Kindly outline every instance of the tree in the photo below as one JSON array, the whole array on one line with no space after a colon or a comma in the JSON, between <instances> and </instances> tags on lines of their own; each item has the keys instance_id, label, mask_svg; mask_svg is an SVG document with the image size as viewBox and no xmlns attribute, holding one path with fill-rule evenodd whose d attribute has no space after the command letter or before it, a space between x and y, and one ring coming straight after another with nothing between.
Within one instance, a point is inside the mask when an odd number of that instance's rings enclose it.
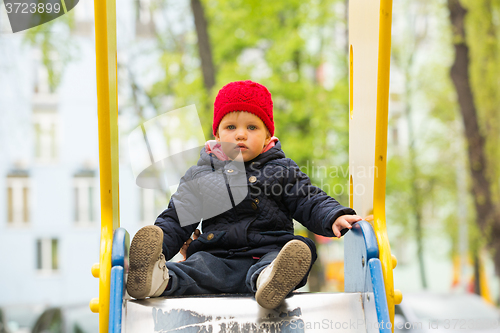
<instances>
[{"instance_id":1,"label":"tree","mask_svg":"<svg viewBox=\"0 0 500 333\"><path fill-rule=\"evenodd\" d=\"M346 0L307 2L295 0L285 2L249 1L236 0L218 1L191 0L187 2L160 0L151 4L149 25L151 34L141 35L142 40L128 46L128 60L119 58L119 89L130 92L130 100L121 99L120 115L130 114L137 123L168 110L195 103L207 138L211 138L212 104L217 90L230 81L251 79L266 85L273 94L276 129L276 134L283 143L284 150L310 175L313 182L346 205L348 201L348 100L346 40ZM144 83L144 68L157 55L158 63L154 65L155 81ZM312 290L320 290L318 285Z\"/></svg>"},{"instance_id":2,"label":"tree","mask_svg":"<svg viewBox=\"0 0 500 333\"><path fill-rule=\"evenodd\" d=\"M460 128L457 124L459 118L454 106L454 90L449 78L448 66L451 56L451 48L448 36L449 23L446 19L447 9L442 3L431 1L400 1L394 4L393 27L397 33L393 34L391 69L393 79L391 83L391 97L392 101L390 110L387 182L387 217L392 229L391 242L396 253L400 249L408 248L407 243L409 239L415 242L417 247L415 255L420 271L421 287L426 288L433 280L426 280L425 258L434 255L433 249L425 245L429 237L449 237L452 245L450 255L457 255L460 243L467 243L468 239L474 239L474 235L460 236L458 230L468 223L469 219L461 210L461 205L466 206L463 201L459 202L460 195L457 190L460 186L457 171L464 164L463 143Z\"/></svg>"},{"instance_id":3,"label":"tree","mask_svg":"<svg viewBox=\"0 0 500 333\"><path fill-rule=\"evenodd\" d=\"M407 21L407 32L403 33L405 40L404 52L395 52L394 58L395 64L402 70L404 78L403 105L404 103L404 117L406 118L409 142L408 145L408 164L409 168L408 173L410 185L410 193L409 197L410 201L410 211L414 218L415 234L415 238L417 245L417 256L419 265L421 282L424 289L427 289L427 282L424 259L423 228L423 207L424 195L422 186L419 185L422 175L417 157L416 141L415 124L413 112L414 104L412 100L415 94L413 90L414 87L412 74L415 66L415 57L426 37L427 31L427 21L424 20L423 28L417 31L416 24L417 20L423 18L422 7L425 7L425 2L415 3L405 2L407 15L405 18Z\"/></svg>"},{"instance_id":4,"label":"tree","mask_svg":"<svg viewBox=\"0 0 500 333\"><path fill-rule=\"evenodd\" d=\"M76 57L77 50L76 43L72 42L71 37L71 31L74 26L74 10L60 17L55 20L46 23L32 28L25 34L24 42L39 50L41 54L41 61L43 65L47 70L49 88L51 93L55 92L59 85L65 68L68 63Z\"/></svg>"},{"instance_id":5,"label":"tree","mask_svg":"<svg viewBox=\"0 0 500 333\"><path fill-rule=\"evenodd\" d=\"M348 199L347 173L331 173L331 167L340 167L347 172L348 156L348 114L347 57L343 31L346 27L345 4L344 0L309 2L295 1L279 2L230 0L232 1L207 1L206 12L209 22L218 22L208 27L213 49L213 58L217 68L216 87L235 80L251 79L266 85L273 95L276 132L288 157L294 159L311 177L313 182L345 204ZM310 285L312 290L321 290L321 268L316 266Z\"/></svg>"},{"instance_id":6,"label":"tree","mask_svg":"<svg viewBox=\"0 0 500 333\"><path fill-rule=\"evenodd\" d=\"M201 62L201 68L203 76L204 86L207 92L210 93L215 83L215 73L214 64L212 58L212 49L207 28L207 22L204 8L200 0L191 0L190 2L195 24L198 42L199 55Z\"/></svg>"},{"instance_id":7,"label":"tree","mask_svg":"<svg viewBox=\"0 0 500 333\"><path fill-rule=\"evenodd\" d=\"M484 93L475 93L483 90L488 91L488 84L482 81L481 87L475 86L471 79L471 70L470 43L471 37L466 34L467 26L474 25L470 20L466 20L467 10L459 0L447 0L450 21L452 28L455 59L450 71L450 75L456 90L459 107L463 122L465 136L468 144L467 149L471 182L471 192L473 197L476 214L476 221L492 250L497 274L500 274L500 205L498 193L498 185L494 181L493 175L498 175L498 166L494 164L496 160L490 157L498 157L498 148L489 154L487 147L487 139L485 133L492 134L491 141L498 143L498 133L490 130L498 128L498 116L489 119L484 116L490 110L478 110L475 95ZM498 13L498 5L494 6L492 1L478 1L489 10L491 14L481 18L481 23L490 28L489 36L495 46L492 51L497 52L495 57L487 56L474 60L484 62L487 68L489 62L498 59L498 43L492 18L492 12ZM471 6L474 11L479 7ZM487 77L491 78L491 72ZM499 76L497 71L494 75ZM494 66L498 69L498 65Z\"/></svg>"}]
</instances>

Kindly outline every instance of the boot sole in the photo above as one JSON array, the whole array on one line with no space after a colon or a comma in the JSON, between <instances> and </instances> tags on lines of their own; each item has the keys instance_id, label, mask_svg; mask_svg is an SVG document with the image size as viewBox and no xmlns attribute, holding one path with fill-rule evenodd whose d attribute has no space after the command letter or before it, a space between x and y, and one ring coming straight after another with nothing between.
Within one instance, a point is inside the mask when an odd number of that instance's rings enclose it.
<instances>
[{"instance_id":1,"label":"boot sole","mask_svg":"<svg viewBox=\"0 0 500 333\"><path fill-rule=\"evenodd\" d=\"M146 297L150 294L152 282L152 275L155 263L162 252L163 236L163 232L161 228L151 225L142 228L137 232L132 241L130 249L129 268L127 283L127 291L129 295L137 299L142 299Z\"/></svg>"},{"instance_id":2,"label":"boot sole","mask_svg":"<svg viewBox=\"0 0 500 333\"><path fill-rule=\"evenodd\" d=\"M273 309L279 306L285 298L297 285L301 281L308 271L311 263L311 252L309 248L304 242L297 240L292 240L285 245L277 256L268 281L264 282L256 292L255 297L259 305L268 309Z\"/></svg>"}]
</instances>

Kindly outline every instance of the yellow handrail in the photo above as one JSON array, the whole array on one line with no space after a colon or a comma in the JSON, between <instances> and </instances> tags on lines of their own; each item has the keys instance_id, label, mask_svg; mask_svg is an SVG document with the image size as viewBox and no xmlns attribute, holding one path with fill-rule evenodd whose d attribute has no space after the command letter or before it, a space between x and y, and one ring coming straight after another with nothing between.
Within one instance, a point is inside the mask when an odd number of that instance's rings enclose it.
<instances>
[{"instance_id":1,"label":"yellow handrail","mask_svg":"<svg viewBox=\"0 0 500 333\"><path fill-rule=\"evenodd\" d=\"M103 333L108 332L110 286L112 241L114 229L119 228L119 191L118 182L119 178L118 159L118 120L117 85L117 67L116 56L117 52L116 33L116 0L94 0L95 20L96 62L96 71L98 107L99 154L101 213L101 233L99 266L92 266L92 274L99 277L99 299L93 299L90 303L91 310L99 313L99 331Z\"/></svg>"},{"instance_id":2,"label":"yellow handrail","mask_svg":"<svg viewBox=\"0 0 500 333\"><path fill-rule=\"evenodd\" d=\"M389 89L392 17L392 0L381 0L380 3L378 65L377 90L377 102L375 148L375 170L377 170L377 175L374 180L373 214L374 216L374 230L376 235L379 248L379 257L381 261L387 298L388 308L391 321L394 324L394 305L401 302L401 292L394 290L393 270L397 263L395 257L391 255L391 251L386 226L385 204L386 186L386 172L388 117Z\"/></svg>"}]
</instances>

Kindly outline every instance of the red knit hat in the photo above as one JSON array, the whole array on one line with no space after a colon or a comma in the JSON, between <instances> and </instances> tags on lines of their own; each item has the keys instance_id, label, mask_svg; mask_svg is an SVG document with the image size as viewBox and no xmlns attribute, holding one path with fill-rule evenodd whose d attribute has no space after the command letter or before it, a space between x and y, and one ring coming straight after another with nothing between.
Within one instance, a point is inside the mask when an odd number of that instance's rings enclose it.
<instances>
[{"instance_id":1,"label":"red knit hat","mask_svg":"<svg viewBox=\"0 0 500 333\"><path fill-rule=\"evenodd\" d=\"M249 112L257 116L262 120L272 136L274 135L273 104L270 93L266 87L258 83L248 80L244 81L240 81L232 82L226 85L219 91L214 103L213 133L215 137L219 125L223 117L230 112L239 111L244 111Z\"/></svg>"}]
</instances>

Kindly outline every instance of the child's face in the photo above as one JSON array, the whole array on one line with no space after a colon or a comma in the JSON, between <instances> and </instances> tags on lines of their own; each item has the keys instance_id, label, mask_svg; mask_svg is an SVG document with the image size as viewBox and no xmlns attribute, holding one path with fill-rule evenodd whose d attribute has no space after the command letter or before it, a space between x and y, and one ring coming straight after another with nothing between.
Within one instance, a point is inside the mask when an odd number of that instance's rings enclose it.
<instances>
[{"instance_id":1,"label":"child's face","mask_svg":"<svg viewBox=\"0 0 500 333\"><path fill-rule=\"evenodd\" d=\"M252 113L241 111L231 112L224 116L219 125L216 135L216 140L221 142L222 148L225 154L233 161L241 151L241 153L245 162L253 159L259 155L265 146L269 143L271 138L266 127L261 119Z\"/></svg>"}]
</instances>

